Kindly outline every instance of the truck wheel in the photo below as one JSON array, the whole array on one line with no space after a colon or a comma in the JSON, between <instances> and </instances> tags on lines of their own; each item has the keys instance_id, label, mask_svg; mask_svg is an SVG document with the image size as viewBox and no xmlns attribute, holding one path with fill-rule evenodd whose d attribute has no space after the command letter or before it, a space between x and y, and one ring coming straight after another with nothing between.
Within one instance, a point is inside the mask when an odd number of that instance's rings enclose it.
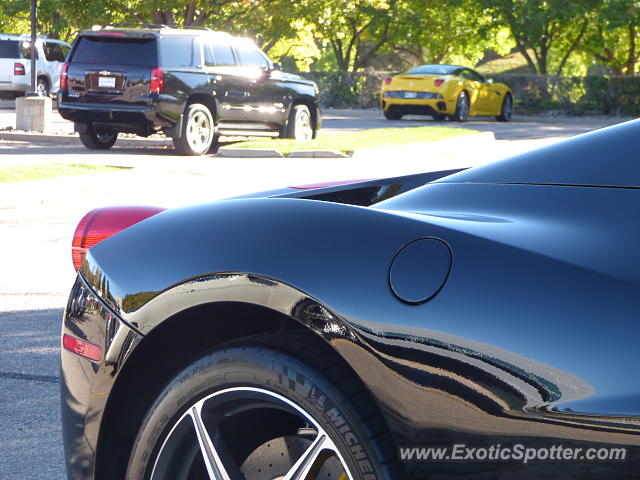
<instances>
[{"instance_id":1,"label":"truck wheel","mask_svg":"<svg viewBox=\"0 0 640 480\"><path fill-rule=\"evenodd\" d=\"M79 136L81 141L86 148L94 150L105 150L111 148L115 143L118 136L118 132L102 127L94 127L89 125L85 133L80 133Z\"/></svg>"},{"instance_id":2,"label":"truck wheel","mask_svg":"<svg viewBox=\"0 0 640 480\"><path fill-rule=\"evenodd\" d=\"M49 96L50 90L50 88L48 80L44 77L38 77L36 86L36 90L40 95L45 96Z\"/></svg>"},{"instance_id":3,"label":"truck wheel","mask_svg":"<svg viewBox=\"0 0 640 480\"><path fill-rule=\"evenodd\" d=\"M216 150L218 141L213 117L208 107L202 104L194 103L187 106L184 116L184 119L179 137L173 139L174 146L180 154L192 156L208 154L211 150Z\"/></svg>"},{"instance_id":4,"label":"truck wheel","mask_svg":"<svg viewBox=\"0 0 640 480\"><path fill-rule=\"evenodd\" d=\"M310 112L307 106L299 104L292 107L287 123L281 136L281 138L295 139L301 141L311 140L314 136L313 125Z\"/></svg>"}]
</instances>

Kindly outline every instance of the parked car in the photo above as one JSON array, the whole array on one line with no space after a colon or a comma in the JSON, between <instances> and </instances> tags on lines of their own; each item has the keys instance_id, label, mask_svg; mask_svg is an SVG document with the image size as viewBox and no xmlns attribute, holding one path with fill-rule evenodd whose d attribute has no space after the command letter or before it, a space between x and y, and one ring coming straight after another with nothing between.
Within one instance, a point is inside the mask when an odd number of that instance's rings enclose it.
<instances>
[{"instance_id":1,"label":"parked car","mask_svg":"<svg viewBox=\"0 0 640 480\"><path fill-rule=\"evenodd\" d=\"M428 115L439 121L449 119L462 122L470 116L494 116L499 121L510 121L513 110L513 92L506 84L494 82L469 68L455 65L436 65L419 66L397 75L385 78L381 86L380 101L384 116L390 120L399 120L405 115Z\"/></svg>"},{"instance_id":2,"label":"parked car","mask_svg":"<svg viewBox=\"0 0 640 480\"><path fill-rule=\"evenodd\" d=\"M0 34L0 98L15 98L31 90L31 37L27 35L16 35ZM37 63L37 79L36 90L45 95L54 94L58 91L61 67L70 48L69 44L63 41L39 36L36 41Z\"/></svg>"},{"instance_id":3,"label":"parked car","mask_svg":"<svg viewBox=\"0 0 640 480\"><path fill-rule=\"evenodd\" d=\"M73 240L73 261L79 272L68 301L62 327L61 376L63 434L69 479L294 479L391 480L434 478L636 478L640 468L640 378L638 371L640 292L640 257L637 252L640 163L635 160L640 136L640 119L477 168L342 184L303 186L177 209L118 207L93 210L79 224ZM446 447L452 456L458 444L460 457L417 457L412 448ZM517 445L542 453L517 459ZM560 447L570 454L554 458Z\"/></svg>"},{"instance_id":4,"label":"parked car","mask_svg":"<svg viewBox=\"0 0 640 480\"><path fill-rule=\"evenodd\" d=\"M144 137L161 131L173 138L174 146L184 155L199 155L216 150L220 135L247 136L274 136L304 140L314 138L321 125L319 94L316 84L299 76L282 72L252 41L205 29L178 29L161 26L134 28L108 26L80 32L64 67L58 110L63 117L74 122L84 145L91 149L108 149L115 143L119 132L130 132Z\"/></svg>"}]
</instances>

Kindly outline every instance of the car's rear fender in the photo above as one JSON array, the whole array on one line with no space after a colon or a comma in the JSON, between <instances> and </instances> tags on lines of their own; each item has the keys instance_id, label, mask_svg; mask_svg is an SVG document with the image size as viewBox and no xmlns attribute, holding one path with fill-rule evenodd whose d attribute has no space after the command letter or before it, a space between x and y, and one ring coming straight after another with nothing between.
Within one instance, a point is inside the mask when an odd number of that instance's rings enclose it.
<instances>
[{"instance_id":1,"label":"car's rear fender","mask_svg":"<svg viewBox=\"0 0 640 480\"><path fill-rule=\"evenodd\" d=\"M635 359L637 332L638 286L614 275L527 246L523 239L568 237L584 240L583 227L535 216L535 210L519 216L515 209L501 218L479 215L418 215L328 203L288 199L234 200L164 212L92 247L81 272L128 324L149 335L165 321L189 308L226 299L265 306L296 318L295 307L303 299L324 315L297 317L300 324L321 334L345 358L376 397L397 437L406 442L487 441L489 434L545 446L563 439L587 445L610 443L636 446L640 443L637 424L638 386ZM430 301L412 304L398 300L389 284L390 264L400 248L419 238L445 239L453 252L453 267L442 291ZM508 203L538 195L539 204L550 195L546 187L512 187L484 185L485 195ZM611 198L603 192L564 189L559 195L575 196L576 205L619 200L619 188ZM432 274L429 265L414 262L413 282ZM223 331L231 320L213 317L207 334ZM562 405L579 405L582 399L593 400L580 413L555 409ZM463 187L441 186L434 190L451 189L463 196ZM615 346L615 353L601 341L606 336ZM415 432L412 438L401 437L407 431Z\"/></svg>"}]
</instances>

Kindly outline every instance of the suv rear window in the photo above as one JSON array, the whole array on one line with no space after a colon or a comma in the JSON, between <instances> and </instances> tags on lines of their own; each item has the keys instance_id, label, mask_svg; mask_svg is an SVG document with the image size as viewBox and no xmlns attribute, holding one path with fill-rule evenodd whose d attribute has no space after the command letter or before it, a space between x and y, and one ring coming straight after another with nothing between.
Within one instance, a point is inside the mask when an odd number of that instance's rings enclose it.
<instances>
[{"instance_id":1,"label":"suv rear window","mask_svg":"<svg viewBox=\"0 0 640 480\"><path fill-rule=\"evenodd\" d=\"M142 39L136 38L107 38L83 36L79 40L72 57L71 61L79 63L86 63L110 65L127 65L158 66L156 43L154 38L146 38Z\"/></svg>"},{"instance_id":2,"label":"suv rear window","mask_svg":"<svg viewBox=\"0 0 640 480\"><path fill-rule=\"evenodd\" d=\"M12 58L14 59L22 57L19 46L20 41L14 40L0 40L0 58Z\"/></svg>"}]
</instances>

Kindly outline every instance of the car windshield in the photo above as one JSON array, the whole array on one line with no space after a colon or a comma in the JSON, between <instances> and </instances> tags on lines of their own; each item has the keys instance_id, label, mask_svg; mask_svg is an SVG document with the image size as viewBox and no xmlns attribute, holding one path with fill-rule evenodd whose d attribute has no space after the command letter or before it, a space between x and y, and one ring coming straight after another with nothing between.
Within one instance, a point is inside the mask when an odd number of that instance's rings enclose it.
<instances>
[{"instance_id":1,"label":"car windshield","mask_svg":"<svg viewBox=\"0 0 640 480\"><path fill-rule=\"evenodd\" d=\"M443 75L447 75L452 73L459 67L448 65L421 65L423 66L414 67L405 73L412 74L424 74Z\"/></svg>"},{"instance_id":2,"label":"car windshield","mask_svg":"<svg viewBox=\"0 0 640 480\"><path fill-rule=\"evenodd\" d=\"M20 50L19 46L20 42L16 40L0 40L0 58L21 58Z\"/></svg>"},{"instance_id":3,"label":"car windshield","mask_svg":"<svg viewBox=\"0 0 640 480\"><path fill-rule=\"evenodd\" d=\"M129 65L152 66L157 65L157 52L155 39L151 38L140 39L136 38L128 38L124 39L116 38L106 38L85 36L80 38L79 42L73 54L72 61L78 63L89 63L111 65Z\"/></svg>"}]
</instances>

